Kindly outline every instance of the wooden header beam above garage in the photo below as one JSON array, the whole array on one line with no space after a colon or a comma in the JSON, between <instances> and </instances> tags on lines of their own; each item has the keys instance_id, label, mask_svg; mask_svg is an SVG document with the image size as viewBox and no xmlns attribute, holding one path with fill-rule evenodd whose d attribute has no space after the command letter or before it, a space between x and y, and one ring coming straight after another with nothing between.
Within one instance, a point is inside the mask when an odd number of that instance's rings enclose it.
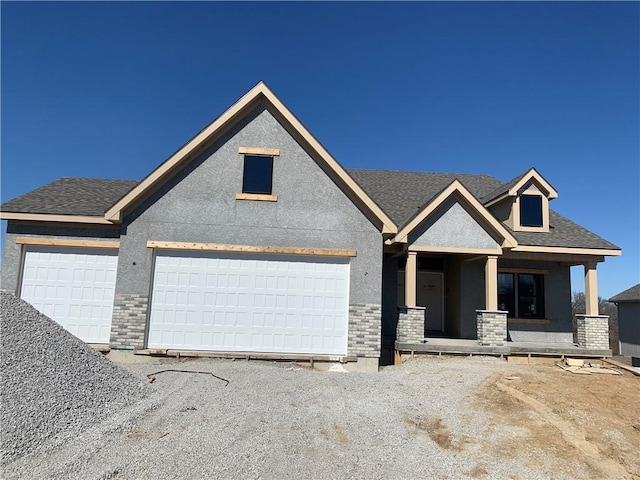
<instances>
[{"instance_id":1,"label":"wooden header beam above garage","mask_svg":"<svg viewBox=\"0 0 640 480\"><path fill-rule=\"evenodd\" d=\"M303 248L281 247L251 246L202 243L168 242L156 241L148 241L147 248L192 250L247 253L261 253L280 254L299 255L322 256L347 257L356 257L358 252L351 250L339 250L321 249Z\"/></svg>"}]
</instances>

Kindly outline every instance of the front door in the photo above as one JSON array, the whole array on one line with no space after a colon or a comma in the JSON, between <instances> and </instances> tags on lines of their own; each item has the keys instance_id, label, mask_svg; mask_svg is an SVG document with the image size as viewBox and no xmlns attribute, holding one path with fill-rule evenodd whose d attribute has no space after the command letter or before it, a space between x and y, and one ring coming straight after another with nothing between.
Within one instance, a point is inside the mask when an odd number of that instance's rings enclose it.
<instances>
[{"instance_id":1,"label":"front door","mask_svg":"<svg viewBox=\"0 0 640 480\"><path fill-rule=\"evenodd\" d=\"M444 274L440 272L417 271L417 284L416 301L417 305L426 307L426 312L425 331L433 331L444 332ZM398 270L398 305L405 305L405 274L404 270Z\"/></svg>"},{"instance_id":2,"label":"front door","mask_svg":"<svg viewBox=\"0 0 640 480\"><path fill-rule=\"evenodd\" d=\"M444 306L443 283L443 272L427 272L419 271L417 274L417 288L416 299L418 305L426 307L426 314L425 331L444 331Z\"/></svg>"}]
</instances>

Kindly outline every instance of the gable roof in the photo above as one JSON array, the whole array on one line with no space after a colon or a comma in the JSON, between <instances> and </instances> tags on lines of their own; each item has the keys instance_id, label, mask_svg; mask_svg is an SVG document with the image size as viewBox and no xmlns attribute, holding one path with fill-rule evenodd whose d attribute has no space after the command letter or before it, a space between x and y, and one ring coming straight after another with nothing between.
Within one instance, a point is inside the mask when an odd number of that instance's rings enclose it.
<instances>
[{"instance_id":1,"label":"gable roof","mask_svg":"<svg viewBox=\"0 0 640 480\"><path fill-rule=\"evenodd\" d=\"M485 205L491 204L507 196L516 196L518 191L528 183L532 181L541 186L544 192L550 199L557 198L557 192L535 168L531 168L526 172L505 183L489 193L484 195L481 199Z\"/></svg>"},{"instance_id":2,"label":"gable roof","mask_svg":"<svg viewBox=\"0 0 640 480\"><path fill-rule=\"evenodd\" d=\"M356 180L381 208L385 211L400 228L408 222L434 198L455 180L459 180L469 192L478 198L501 185L500 181L488 175L417 172L362 169L347 169L348 173Z\"/></svg>"},{"instance_id":3,"label":"gable roof","mask_svg":"<svg viewBox=\"0 0 640 480\"><path fill-rule=\"evenodd\" d=\"M64 177L6 202L0 206L3 219L12 219L12 214L24 214L47 215L71 217L88 217L98 217L95 221L104 220L98 223L109 223L104 218L105 212L123 196L139 183L133 180L120 180Z\"/></svg>"},{"instance_id":4,"label":"gable roof","mask_svg":"<svg viewBox=\"0 0 640 480\"><path fill-rule=\"evenodd\" d=\"M161 185L192 159L206 146L210 144L226 132L250 111L260 105L265 105L301 144L308 150L323 169L353 201L367 213L370 219L375 219L381 228L382 233L397 233L397 226L388 216L347 173L344 169L263 82L259 83L216 119L153 171L122 198L106 211L105 216L107 220L118 222L122 220L123 212L131 208Z\"/></svg>"},{"instance_id":5,"label":"gable roof","mask_svg":"<svg viewBox=\"0 0 640 480\"><path fill-rule=\"evenodd\" d=\"M457 179L463 186L481 202L495 191L507 191L519 182L525 175L503 184L495 178L487 175L451 174L373 170L349 169L348 172L391 217L401 229L421 210L452 182ZM550 232L515 232L503 225L517 241L519 246L572 248L616 251L607 254L619 254L620 248L550 209Z\"/></svg>"},{"instance_id":6,"label":"gable roof","mask_svg":"<svg viewBox=\"0 0 640 480\"><path fill-rule=\"evenodd\" d=\"M432 214L440 206L448 199L454 196L458 200L466 204L478 215L482 218L493 232L502 238L501 246L510 247L516 246L516 241L503 225L490 214L480 203L475 196L468 191L460 181L456 179L431 200L408 222L401 228L395 238L395 241L403 242L407 242L407 237L412 231Z\"/></svg>"},{"instance_id":7,"label":"gable roof","mask_svg":"<svg viewBox=\"0 0 640 480\"><path fill-rule=\"evenodd\" d=\"M609 299L609 302L619 303L630 302L640 302L640 284L638 284L620 293Z\"/></svg>"}]
</instances>

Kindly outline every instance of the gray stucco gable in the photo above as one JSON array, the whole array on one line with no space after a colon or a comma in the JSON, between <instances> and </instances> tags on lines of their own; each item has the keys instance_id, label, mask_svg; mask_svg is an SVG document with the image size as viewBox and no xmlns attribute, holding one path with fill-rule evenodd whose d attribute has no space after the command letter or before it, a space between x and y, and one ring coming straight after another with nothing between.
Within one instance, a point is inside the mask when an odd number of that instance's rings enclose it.
<instances>
[{"instance_id":1,"label":"gray stucco gable","mask_svg":"<svg viewBox=\"0 0 640 480\"><path fill-rule=\"evenodd\" d=\"M195 242L240 245L338 249L356 250L357 255L351 262L350 302L360 304L380 304L381 293L382 236L378 230L274 116L264 106L255 109L225 135L209 147L124 219L121 241L117 293L147 294L150 290L152 254L146 246L146 241ZM243 155L238 153L239 147L279 149L280 153L273 161L273 194L279 198L274 202L236 200L235 196L242 191Z\"/></svg>"},{"instance_id":2,"label":"gray stucco gable","mask_svg":"<svg viewBox=\"0 0 640 480\"><path fill-rule=\"evenodd\" d=\"M491 249L498 248L501 246L456 199L449 199L442 205L409 236L409 244L424 247L461 248L470 249Z\"/></svg>"}]
</instances>

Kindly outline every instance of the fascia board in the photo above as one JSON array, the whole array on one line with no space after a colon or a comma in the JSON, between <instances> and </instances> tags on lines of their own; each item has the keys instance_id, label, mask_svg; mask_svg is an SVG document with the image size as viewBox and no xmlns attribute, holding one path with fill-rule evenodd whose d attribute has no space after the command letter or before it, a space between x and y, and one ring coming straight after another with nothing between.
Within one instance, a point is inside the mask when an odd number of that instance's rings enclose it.
<instances>
[{"instance_id":1,"label":"fascia board","mask_svg":"<svg viewBox=\"0 0 640 480\"><path fill-rule=\"evenodd\" d=\"M328 152L263 82L260 82L219 117L158 167L133 189L106 212L104 217L108 220L121 221L123 210L127 208L167 175L178 165L201 145L221 130L237 116L260 98L264 97L271 105L316 152L330 170L334 172L348 189L359 198L382 225L382 234L397 234L397 226L348 174Z\"/></svg>"},{"instance_id":2,"label":"fascia board","mask_svg":"<svg viewBox=\"0 0 640 480\"><path fill-rule=\"evenodd\" d=\"M533 167L527 173L522 179L511 188L507 194L509 196L517 196L519 190L525 185L532 180L535 180L537 184L543 188L544 192L548 199L554 199L558 197L558 193L551 184L544 179ZM495 203L494 201L491 202Z\"/></svg>"},{"instance_id":3,"label":"fascia board","mask_svg":"<svg viewBox=\"0 0 640 480\"><path fill-rule=\"evenodd\" d=\"M108 210L105 214L105 219L119 221L122 219L122 212L138 199L146 194L147 191L168 174L187 157L212 136L222 129L225 125L246 108L262 94L266 86L262 81L242 97L214 121L206 127L147 176L135 187Z\"/></svg>"},{"instance_id":4,"label":"fascia board","mask_svg":"<svg viewBox=\"0 0 640 480\"><path fill-rule=\"evenodd\" d=\"M291 126L318 155L330 170L337 175L347 188L353 192L366 206L382 224L382 234L392 233L393 234L397 233L397 226L351 177L344 169L283 103L279 100L277 96L266 87L264 94L267 99Z\"/></svg>"},{"instance_id":5,"label":"fascia board","mask_svg":"<svg viewBox=\"0 0 640 480\"><path fill-rule=\"evenodd\" d=\"M583 255L606 256L620 256L622 253L621 249L598 249L590 248L568 247L560 247L538 246L525 245L519 244L510 251L517 252L544 253L565 254Z\"/></svg>"},{"instance_id":6,"label":"fascia board","mask_svg":"<svg viewBox=\"0 0 640 480\"><path fill-rule=\"evenodd\" d=\"M0 220L17 220L24 221L45 222L68 223L93 224L110 225L114 225L116 222L106 219L105 217L93 216L64 215L54 214L21 213L18 212L0 212Z\"/></svg>"}]
</instances>

